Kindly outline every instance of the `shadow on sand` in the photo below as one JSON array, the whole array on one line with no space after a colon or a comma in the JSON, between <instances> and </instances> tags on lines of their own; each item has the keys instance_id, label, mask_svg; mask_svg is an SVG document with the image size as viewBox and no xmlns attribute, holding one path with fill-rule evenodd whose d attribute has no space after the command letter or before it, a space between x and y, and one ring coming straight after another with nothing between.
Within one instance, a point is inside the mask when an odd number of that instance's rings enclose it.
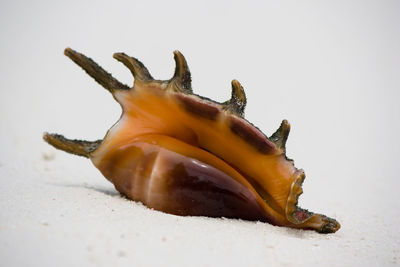
<instances>
[{"instance_id":1,"label":"shadow on sand","mask_svg":"<svg viewBox=\"0 0 400 267\"><path fill-rule=\"evenodd\" d=\"M122 196L119 192L114 189L100 186L96 186L84 184L71 184L53 183L47 183L48 185L60 187L75 188L83 188L96 191L113 197L116 196Z\"/></svg>"}]
</instances>

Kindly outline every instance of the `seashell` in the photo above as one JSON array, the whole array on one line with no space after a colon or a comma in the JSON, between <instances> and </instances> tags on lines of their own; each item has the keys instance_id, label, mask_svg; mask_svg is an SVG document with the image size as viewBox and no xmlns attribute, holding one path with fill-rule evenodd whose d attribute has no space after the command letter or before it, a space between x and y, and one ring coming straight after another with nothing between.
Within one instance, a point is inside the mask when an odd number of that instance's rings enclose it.
<instances>
[{"instance_id":1,"label":"seashell","mask_svg":"<svg viewBox=\"0 0 400 267\"><path fill-rule=\"evenodd\" d=\"M70 140L61 135L45 133L44 140L56 148L70 153L89 158L105 177L112 182L120 193L153 209L177 215L182 215L237 218L248 220L257 220L279 226L314 230L321 233L334 233L341 227L335 219L308 211L297 206L299 196L302 192L302 184L305 178L304 171L295 167L294 162L286 157L285 145L290 129L289 123L284 119L278 130L269 138L243 117L246 100L245 92L238 81L232 80L232 98L222 104L197 95L192 92L190 72L185 59L179 51L174 52L176 67L173 77L166 81L153 79L146 67L138 60L123 53L114 53L114 58L123 63L134 75L134 84L132 88L118 81L91 59L67 47L64 53L111 93L114 98L121 106L123 111L120 119L107 133L103 140L92 141Z\"/></svg>"}]
</instances>

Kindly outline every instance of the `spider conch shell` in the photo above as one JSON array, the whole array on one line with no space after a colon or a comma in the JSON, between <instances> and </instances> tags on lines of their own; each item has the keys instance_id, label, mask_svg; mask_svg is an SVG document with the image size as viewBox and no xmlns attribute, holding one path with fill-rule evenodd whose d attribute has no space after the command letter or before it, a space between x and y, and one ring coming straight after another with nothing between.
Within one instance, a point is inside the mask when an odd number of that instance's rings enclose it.
<instances>
[{"instance_id":1,"label":"spider conch shell","mask_svg":"<svg viewBox=\"0 0 400 267\"><path fill-rule=\"evenodd\" d=\"M134 84L132 88L118 81L91 59L67 47L65 54L112 94L115 100L121 105L123 112L119 120L107 133L103 140L93 141L71 140L57 134L44 133L44 140L53 146L66 152L90 158L93 163L107 179L113 183L118 191L132 200L140 201L150 208L177 215L192 215L216 217L239 218L247 220L257 220L279 226L314 230L321 233L334 233L340 228L340 224L335 220L323 215L310 212L297 206L298 198L302 191L301 187L305 177L304 171L296 168L292 160L286 158L285 145L290 129L289 123L285 119L277 131L269 138L243 118L246 101L245 91L238 81L232 80L232 95L230 100L220 103L193 94L191 84L191 76L185 59L179 51L174 52L176 67L174 75L170 80L164 81L153 79L146 67L137 59L121 53L114 54L114 58L123 63L134 75Z\"/></svg>"}]
</instances>

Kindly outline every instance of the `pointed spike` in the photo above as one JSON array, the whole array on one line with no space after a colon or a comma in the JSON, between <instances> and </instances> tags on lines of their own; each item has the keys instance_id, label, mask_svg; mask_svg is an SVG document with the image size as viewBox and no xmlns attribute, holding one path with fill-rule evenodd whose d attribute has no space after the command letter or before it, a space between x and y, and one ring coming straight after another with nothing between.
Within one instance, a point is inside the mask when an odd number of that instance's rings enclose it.
<instances>
[{"instance_id":1,"label":"pointed spike","mask_svg":"<svg viewBox=\"0 0 400 267\"><path fill-rule=\"evenodd\" d=\"M134 77L135 80L138 80L142 82L151 81L153 80L153 78L150 74L148 70L144 65L142 62L135 58L129 56L124 53L115 53L113 56L114 58L124 64L131 72Z\"/></svg>"},{"instance_id":2,"label":"pointed spike","mask_svg":"<svg viewBox=\"0 0 400 267\"><path fill-rule=\"evenodd\" d=\"M276 131L269 139L272 141L280 148L284 151L285 151L285 147L286 143L290 130L290 125L288 121L287 120L283 120L280 126Z\"/></svg>"},{"instance_id":3,"label":"pointed spike","mask_svg":"<svg viewBox=\"0 0 400 267\"><path fill-rule=\"evenodd\" d=\"M82 54L77 52L70 48L66 48L63 53L83 69L89 75L93 78L101 85L106 89L111 92L114 90L128 90L130 89L127 85L123 84L114 78L111 74L106 71L90 58L89 58Z\"/></svg>"},{"instance_id":4,"label":"pointed spike","mask_svg":"<svg viewBox=\"0 0 400 267\"><path fill-rule=\"evenodd\" d=\"M173 89L177 91L181 91L187 93L192 93L191 80L191 74L189 68L185 59L183 55L178 51L174 51L174 59L176 64L175 71L173 78L171 78L170 83L174 85Z\"/></svg>"},{"instance_id":5,"label":"pointed spike","mask_svg":"<svg viewBox=\"0 0 400 267\"><path fill-rule=\"evenodd\" d=\"M232 80L231 84L232 86L232 93L230 102L234 105L240 115L243 115L244 111L247 101L246 97L245 92L241 84L236 80Z\"/></svg>"},{"instance_id":6,"label":"pointed spike","mask_svg":"<svg viewBox=\"0 0 400 267\"><path fill-rule=\"evenodd\" d=\"M236 80L232 80L231 85L232 85L232 89L231 98L230 100L226 102L226 105L225 110L227 110L237 115L242 116L244 115L244 111L247 101L245 93L243 88L240 83Z\"/></svg>"},{"instance_id":7,"label":"pointed spike","mask_svg":"<svg viewBox=\"0 0 400 267\"><path fill-rule=\"evenodd\" d=\"M96 150L100 144L101 144L102 140L92 141L94 142L79 140L72 140L68 139L61 135L55 134L44 133L43 138L45 141L54 147L69 153L81 156L86 157L88 158L92 152Z\"/></svg>"}]
</instances>

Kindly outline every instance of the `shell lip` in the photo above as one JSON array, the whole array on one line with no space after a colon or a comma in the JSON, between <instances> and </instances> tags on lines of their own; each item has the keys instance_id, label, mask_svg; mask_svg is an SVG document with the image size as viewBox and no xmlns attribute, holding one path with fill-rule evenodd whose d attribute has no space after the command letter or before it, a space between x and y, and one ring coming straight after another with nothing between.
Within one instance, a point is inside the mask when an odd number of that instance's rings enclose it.
<instances>
[{"instance_id":1,"label":"shell lip","mask_svg":"<svg viewBox=\"0 0 400 267\"><path fill-rule=\"evenodd\" d=\"M295 224L299 224L305 222L309 218L310 218L313 213L310 212L297 206L299 196L303 193L302 186L305 179L305 172L301 169L294 173L296 177L292 183L290 191L288 197L285 210L287 220Z\"/></svg>"}]
</instances>

